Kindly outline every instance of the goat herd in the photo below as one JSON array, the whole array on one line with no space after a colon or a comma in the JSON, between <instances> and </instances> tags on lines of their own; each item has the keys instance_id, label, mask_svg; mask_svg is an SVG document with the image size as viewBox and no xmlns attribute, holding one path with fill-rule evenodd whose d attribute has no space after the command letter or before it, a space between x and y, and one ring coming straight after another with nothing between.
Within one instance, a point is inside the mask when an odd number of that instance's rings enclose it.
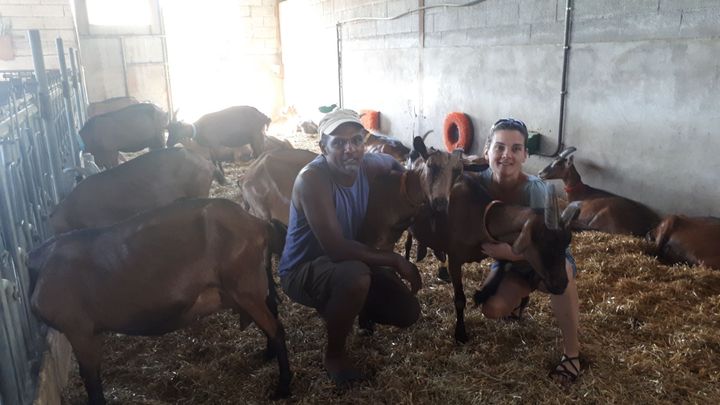
<instances>
[{"instance_id":1,"label":"goat herd","mask_svg":"<svg viewBox=\"0 0 720 405\"><path fill-rule=\"evenodd\" d=\"M157 335L176 330L225 307L238 312L244 326L253 321L267 335L267 356L277 358L280 372L276 395L282 397L290 395L290 371L284 331L277 315L277 301L270 254L281 254L288 217L290 196L296 174L317 155L266 135L269 118L253 107L233 107L203 116L193 124L181 123L154 105L120 97L94 106L97 110L80 131L85 148L105 170L86 178L56 207L49 220L56 235L31 253L28 262L32 278L32 309L44 322L63 333L73 346L90 404L105 403L100 376L102 332L116 332L131 335ZM570 204L560 216L555 198L548 198L544 216L529 209L494 202L466 168L478 168L477 159L426 147L422 136L413 139L413 153L396 139L368 134L365 150L389 152L400 161L417 155L406 171L378 177L371 185L367 214L359 236L360 241L380 249L390 250L409 226L420 243L448 256L455 295L456 321L454 336L457 341L467 341L464 319L465 298L461 275L462 264L485 259L479 244L495 239L523 246L522 253L551 291L564 289L564 260L571 230L586 229L646 236L656 242L658 256L669 261L684 261L720 269L720 218L660 217L644 205L583 184L574 166L571 147L540 172L541 179L563 179ZM223 199L208 199L212 180L226 182L220 161L245 160L254 159L238 183L240 190L239 204ZM119 165L120 152L135 152L148 147L151 151ZM485 212L468 219L467 212ZM172 147L181 142L185 148Z\"/></svg>"}]
</instances>

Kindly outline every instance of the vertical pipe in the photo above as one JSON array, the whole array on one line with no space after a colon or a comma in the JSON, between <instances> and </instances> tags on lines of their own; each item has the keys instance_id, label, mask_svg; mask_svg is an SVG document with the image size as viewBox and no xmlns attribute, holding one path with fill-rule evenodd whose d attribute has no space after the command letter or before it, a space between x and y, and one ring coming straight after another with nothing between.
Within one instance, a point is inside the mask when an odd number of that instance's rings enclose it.
<instances>
[{"instance_id":1,"label":"vertical pipe","mask_svg":"<svg viewBox=\"0 0 720 405\"><path fill-rule=\"evenodd\" d=\"M76 51L75 56L75 62L78 68L78 80L80 89L81 97L83 108L82 107L83 117L83 123L90 118L87 115L87 107L89 103L85 79L83 66L82 66L79 54Z\"/></svg>"},{"instance_id":2,"label":"vertical pipe","mask_svg":"<svg viewBox=\"0 0 720 405\"><path fill-rule=\"evenodd\" d=\"M35 74L38 84L38 105L40 113L42 125L42 129L49 146L50 172L52 188L51 192L54 203L59 203L59 198L61 165L59 158L59 148L57 135L52 120L50 105L48 84L42 50L42 45L39 30L33 29L28 31L28 37L31 47Z\"/></svg>"},{"instance_id":3,"label":"vertical pipe","mask_svg":"<svg viewBox=\"0 0 720 405\"><path fill-rule=\"evenodd\" d=\"M568 67L570 46L571 20L572 0L566 0L565 21L563 57L563 68L561 82L561 91L560 108L558 128L558 145L554 155L556 155L563 149L564 121L566 103L567 85Z\"/></svg>"},{"instance_id":4,"label":"vertical pipe","mask_svg":"<svg viewBox=\"0 0 720 405\"><path fill-rule=\"evenodd\" d=\"M69 52L71 67L73 74L73 80L72 84L73 86L76 104L77 112L78 112L77 116L78 120L77 127L81 128L85 121L83 105L82 100L82 94L80 88L80 76L78 68L76 52L74 48L69 48Z\"/></svg>"},{"instance_id":5,"label":"vertical pipe","mask_svg":"<svg viewBox=\"0 0 720 405\"><path fill-rule=\"evenodd\" d=\"M425 39L425 9L424 11L425 4L425 0L418 0L418 12L419 24L418 28L419 34L419 47L424 49Z\"/></svg>"},{"instance_id":6,"label":"vertical pipe","mask_svg":"<svg viewBox=\"0 0 720 405\"><path fill-rule=\"evenodd\" d=\"M63 39L59 36L56 40L56 46L58 54L62 85L63 103L65 111L65 115L67 124L67 136L70 149L72 155L71 162L75 167L79 167L80 163L78 137L74 122L72 102L71 98L67 67L64 50Z\"/></svg>"},{"instance_id":7,"label":"vertical pipe","mask_svg":"<svg viewBox=\"0 0 720 405\"><path fill-rule=\"evenodd\" d=\"M338 77L338 89L339 95L338 104L338 108L343 108L343 77L342 70L342 23L338 22L336 25L336 31L337 53Z\"/></svg>"},{"instance_id":8,"label":"vertical pipe","mask_svg":"<svg viewBox=\"0 0 720 405\"><path fill-rule=\"evenodd\" d=\"M557 146L554 152L550 154L537 153L538 156L555 158L562 150L564 146L563 140L564 136L564 121L566 105L567 83L568 70L569 66L570 46L570 40L572 24L572 17L571 13L572 9L572 0L566 0L565 15L564 40L563 45L563 59L561 77L560 101L558 121Z\"/></svg>"}]
</instances>

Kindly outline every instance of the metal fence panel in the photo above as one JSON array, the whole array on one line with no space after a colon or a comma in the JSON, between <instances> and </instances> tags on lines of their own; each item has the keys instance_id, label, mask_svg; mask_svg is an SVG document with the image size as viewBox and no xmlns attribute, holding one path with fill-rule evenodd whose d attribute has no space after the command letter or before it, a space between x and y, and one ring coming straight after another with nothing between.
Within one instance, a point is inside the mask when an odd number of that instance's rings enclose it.
<instances>
[{"instance_id":1,"label":"metal fence panel","mask_svg":"<svg viewBox=\"0 0 720 405\"><path fill-rule=\"evenodd\" d=\"M45 71L38 31L29 31L36 71L0 72L0 223L2 227L0 234L0 404L30 404L34 399L38 373L45 344L46 327L32 315L30 307L30 277L26 265L27 253L52 235L47 223L50 212L60 199L69 193L74 185L74 174L81 162L78 129L84 122L86 103L75 52L71 52L71 70L65 66L63 43L58 40L58 51L63 57L61 61L62 71Z\"/></svg>"}]
</instances>

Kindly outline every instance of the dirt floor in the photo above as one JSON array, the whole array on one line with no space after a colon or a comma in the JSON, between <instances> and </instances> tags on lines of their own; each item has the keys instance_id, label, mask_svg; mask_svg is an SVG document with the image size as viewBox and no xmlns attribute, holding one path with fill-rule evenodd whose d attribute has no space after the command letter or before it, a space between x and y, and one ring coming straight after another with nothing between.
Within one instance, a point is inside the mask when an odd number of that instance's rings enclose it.
<instances>
[{"instance_id":1,"label":"dirt floor","mask_svg":"<svg viewBox=\"0 0 720 405\"><path fill-rule=\"evenodd\" d=\"M452 336L455 319L451 286L434 278L438 263L431 255L419 264L425 286L418 294L423 310L421 320L406 330L380 326L372 338L353 334L349 341L350 350L360 369L369 375L368 380L342 392L334 388L322 369L321 350L325 341L322 323L313 310L293 303L281 293L281 319L286 329L293 378L291 403L416 404L523 403L697 403L716 404L720 402L720 272L703 267L665 266L648 254L649 246L641 239L588 232L573 235L572 249L579 269L577 280L581 306L580 314L583 374L576 384L565 388L546 377L561 356L560 333L550 310L548 295L533 294L524 320L517 322L486 320L470 300L490 263L464 265L465 292L469 299L466 320L470 341L463 345L455 343ZM255 325L241 331L237 317L227 311L207 318L190 328L160 337L107 336L102 373L106 398L112 404L245 404L266 403L278 380L277 362L262 360L265 339ZM75 365L62 403L81 404L87 399ZM234 199L237 190L234 179L242 173L243 167L233 166L226 169L230 185L213 189L213 195ZM295 146L316 150L317 138L299 134L289 138Z\"/></svg>"}]
</instances>

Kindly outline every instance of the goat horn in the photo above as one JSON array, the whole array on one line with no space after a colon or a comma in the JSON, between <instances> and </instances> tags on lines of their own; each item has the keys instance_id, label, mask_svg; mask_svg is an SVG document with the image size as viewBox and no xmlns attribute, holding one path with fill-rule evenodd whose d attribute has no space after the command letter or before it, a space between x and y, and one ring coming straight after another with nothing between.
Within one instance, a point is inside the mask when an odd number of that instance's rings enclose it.
<instances>
[{"instance_id":1,"label":"goat horn","mask_svg":"<svg viewBox=\"0 0 720 405\"><path fill-rule=\"evenodd\" d=\"M431 130L428 130L422 137L423 141L425 141L428 135L433 132L432 128Z\"/></svg>"},{"instance_id":2,"label":"goat horn","mask_svg":"<svg viewBox=\"0 0 720 405\"><path fill-rule=\"evenodd\" d=\"M576 147L568 147L568 148L564 150L559 154L558 158L561 159L565 159L567 158L578 149L574 148Z\"/></svg>"},{"instance_id":3,"label":"goat horn","mask_svg":"<svg viewBox=\"0 0 720 405\"><path fill-rule=\"evenodd\" d=\"M549 184L546 190L545 223L548 229L555 230L561 229L558 222L558 210L557 197L554 190L554 185Z\"/></svg>"}]
</instances>

